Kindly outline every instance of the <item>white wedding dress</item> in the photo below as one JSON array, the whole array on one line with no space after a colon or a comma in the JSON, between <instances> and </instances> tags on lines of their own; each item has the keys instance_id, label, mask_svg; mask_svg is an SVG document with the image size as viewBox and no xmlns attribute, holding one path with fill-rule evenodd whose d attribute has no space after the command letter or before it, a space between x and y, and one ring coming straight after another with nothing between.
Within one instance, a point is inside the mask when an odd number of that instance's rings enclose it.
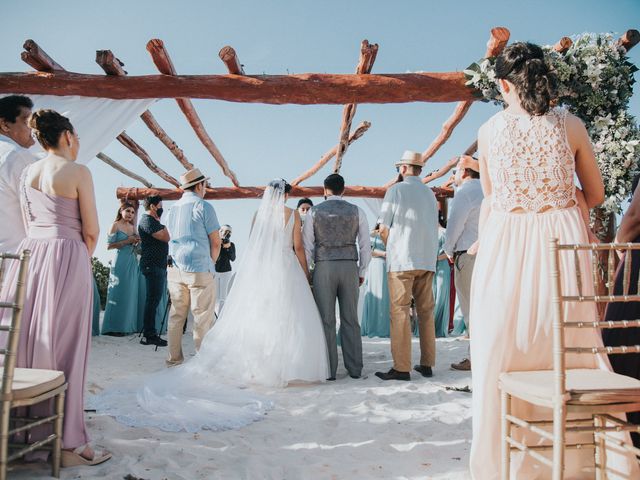
<instances>
[{"instance_id":1,"label":"white wedding dress","mask_svg":"<svg viewBox=\"0 0 640 480\"><path fill-rule=\"evenodd\" d=\"M97 412L112 415L120 422L133 426L156 427L169 431L221 430L241 427L262 418L273 405L268 399L246 387L252 385L283 387L292 382L323 382L328 376L327 348L320 316L306 278L293 250L294 215L284 224L284 181L273 181L266 190L256 217L246 252L220 317L206 336L197 355L187 363L107 390L91 398L90 404Z\"/></svg>"}]
</instances>

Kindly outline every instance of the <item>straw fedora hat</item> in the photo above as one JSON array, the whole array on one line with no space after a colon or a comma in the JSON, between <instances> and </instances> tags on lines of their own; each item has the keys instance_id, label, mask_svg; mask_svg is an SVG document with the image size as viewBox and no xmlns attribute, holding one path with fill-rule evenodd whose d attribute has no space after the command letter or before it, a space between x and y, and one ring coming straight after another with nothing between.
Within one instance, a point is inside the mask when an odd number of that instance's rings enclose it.
<instances>
[{"instance_id":1,"label":"straw fedora hat","mask_svg":"<svg viewBox=\"0 0 640 480\"><path fill-rule=\"evenodd\" d=\"M184 190L201 182L208 180L211 177L205 177L197 167L193 169L186 172L180 176L180 181L181 183L180 188Z\"/></svg>"},{"instance_id":2,"label":"straw fedora hat","mask_svg":"<svg viewBox=\"0 0 640 480\"><path fill-rule=\"evenodd\" d=\"M400 160L394 164L397 168L402 165L411 165L416 166L423 167L422 154L415 152L407 150L403 154Z\"/></svg>"}]
</instances>

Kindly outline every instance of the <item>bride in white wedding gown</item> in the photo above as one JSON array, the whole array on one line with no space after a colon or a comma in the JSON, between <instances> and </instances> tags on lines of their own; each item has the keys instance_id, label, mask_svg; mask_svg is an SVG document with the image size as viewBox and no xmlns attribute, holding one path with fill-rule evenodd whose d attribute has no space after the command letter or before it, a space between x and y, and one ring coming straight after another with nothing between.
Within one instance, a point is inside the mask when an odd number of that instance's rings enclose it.
<instances>
[{"instance_id":1,"label":"bride in white wedding gown","mask_svg":"<svg viewBox=\"0 0 640 480\"><path fill-rule=\"evenodd\" d=\"M267 187L255 218L247 248L221 315L204 339L197 355L187 363L105 391L92 399L92 405L98 412L112 415L120 422L134 426L152 426L171 431L185 430L191 432L203 429L219 430L240 427L259 419L272 407L271 401L244 387L251 385L284 387L292 382L322 382L328 377L327 347L321 321L307 278L304 252L301 248L300 220L296 211L285 207L286 192L289 187L284 180L273 180Z\"/></svg>"}]
</instances>

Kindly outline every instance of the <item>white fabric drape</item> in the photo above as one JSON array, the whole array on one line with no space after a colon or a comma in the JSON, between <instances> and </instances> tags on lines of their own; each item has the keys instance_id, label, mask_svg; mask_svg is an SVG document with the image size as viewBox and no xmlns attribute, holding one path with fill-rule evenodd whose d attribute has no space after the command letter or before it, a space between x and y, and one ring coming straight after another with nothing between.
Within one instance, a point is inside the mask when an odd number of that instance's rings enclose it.
<instances>
[{"instance_id":1,"label":"white fabric drape","mask_svg":"<svg viewBox=\"0 0 640 480\"><path fill-rule=\"evenodd\" d=\"M34 111L41 109L52 109L68 117L76 130L80 138L80 149L77 161L84 164L90 162L94 157L137 119L157 99L116 100L92 97L41 95L27 95L34 103ZM43 151L37 142L31 149L35 155L41 156ZM0 93L0 97L7 95Z\"/></svg>"}]
</instances>

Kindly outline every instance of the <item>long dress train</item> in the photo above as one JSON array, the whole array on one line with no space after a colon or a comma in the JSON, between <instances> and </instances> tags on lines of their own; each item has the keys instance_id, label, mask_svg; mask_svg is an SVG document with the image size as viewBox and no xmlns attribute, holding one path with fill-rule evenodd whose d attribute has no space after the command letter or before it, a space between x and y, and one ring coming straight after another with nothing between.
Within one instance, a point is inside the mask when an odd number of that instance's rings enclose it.
<instances>
[{"instance_id":1,"label":"long dress train","mask_svg":"<svg viewBox=\"0 0 640 480\"><path fill-rule=\"evenodd\" d=\"M483 228L473 276L471 294L471 360L473 367L473 435L470 464L472 479L498 479L500 475L500 409L498 377L501 372L552 369L552 299L548 239L555 237L562 243L588 243L587 231L578 208L576 204L574 182L575 160L567 140L565 126L566 110L554 109L544 116L530 117L500 112L489 120L490 138L487 162L493 190L490 213ZM513 455L511 477L519 479L550 478L550 469L528 457ZM593 462L593 451L567 450L565 478L590 478L594 474L585 471ZM566 346L603 346L598 330L574 329L565 332ZM567 357L567 368L610 368L605 356L576 355ZM597 316L595 304L573 303L565 309L565 319L595 320ZM616 455L608 452L608 461L617 471L630 473L630 478L640 478L636 462L629 456ZM550 410L538 408L513 400L514 413L534 420L550 418ZM576 266L569 255L561 258L561 271L575 271ZM591 266L589 254L579 255L581 272L590 272ZM566 275L566 288L578 291L574 276ZM527 445L536 441L528 437Z\"/></svg>"},{"instance_id":2,"label":"long dress train","mask_svg":"<svg viewBox=\"0 0 640 480\"><path fill-rule=\"evenodd\" d=\"M153 426L170 431L186 430L192 432L202 429L219 430L241 427L262 418L273 405L267 398L246 387L252 385L283 387L292 382L322 382L328 377L327 348L320 317L305 275L293 251L293 213L284 227L284 184L279 188L267 187L259 209L245 254L220 317L203 340L198 354L187 363L141 379L133 379L130 384L111 388L92 399L92 404L99 412L113 415L119 422L136 426Z\"/></svg>"}]
</instances>

